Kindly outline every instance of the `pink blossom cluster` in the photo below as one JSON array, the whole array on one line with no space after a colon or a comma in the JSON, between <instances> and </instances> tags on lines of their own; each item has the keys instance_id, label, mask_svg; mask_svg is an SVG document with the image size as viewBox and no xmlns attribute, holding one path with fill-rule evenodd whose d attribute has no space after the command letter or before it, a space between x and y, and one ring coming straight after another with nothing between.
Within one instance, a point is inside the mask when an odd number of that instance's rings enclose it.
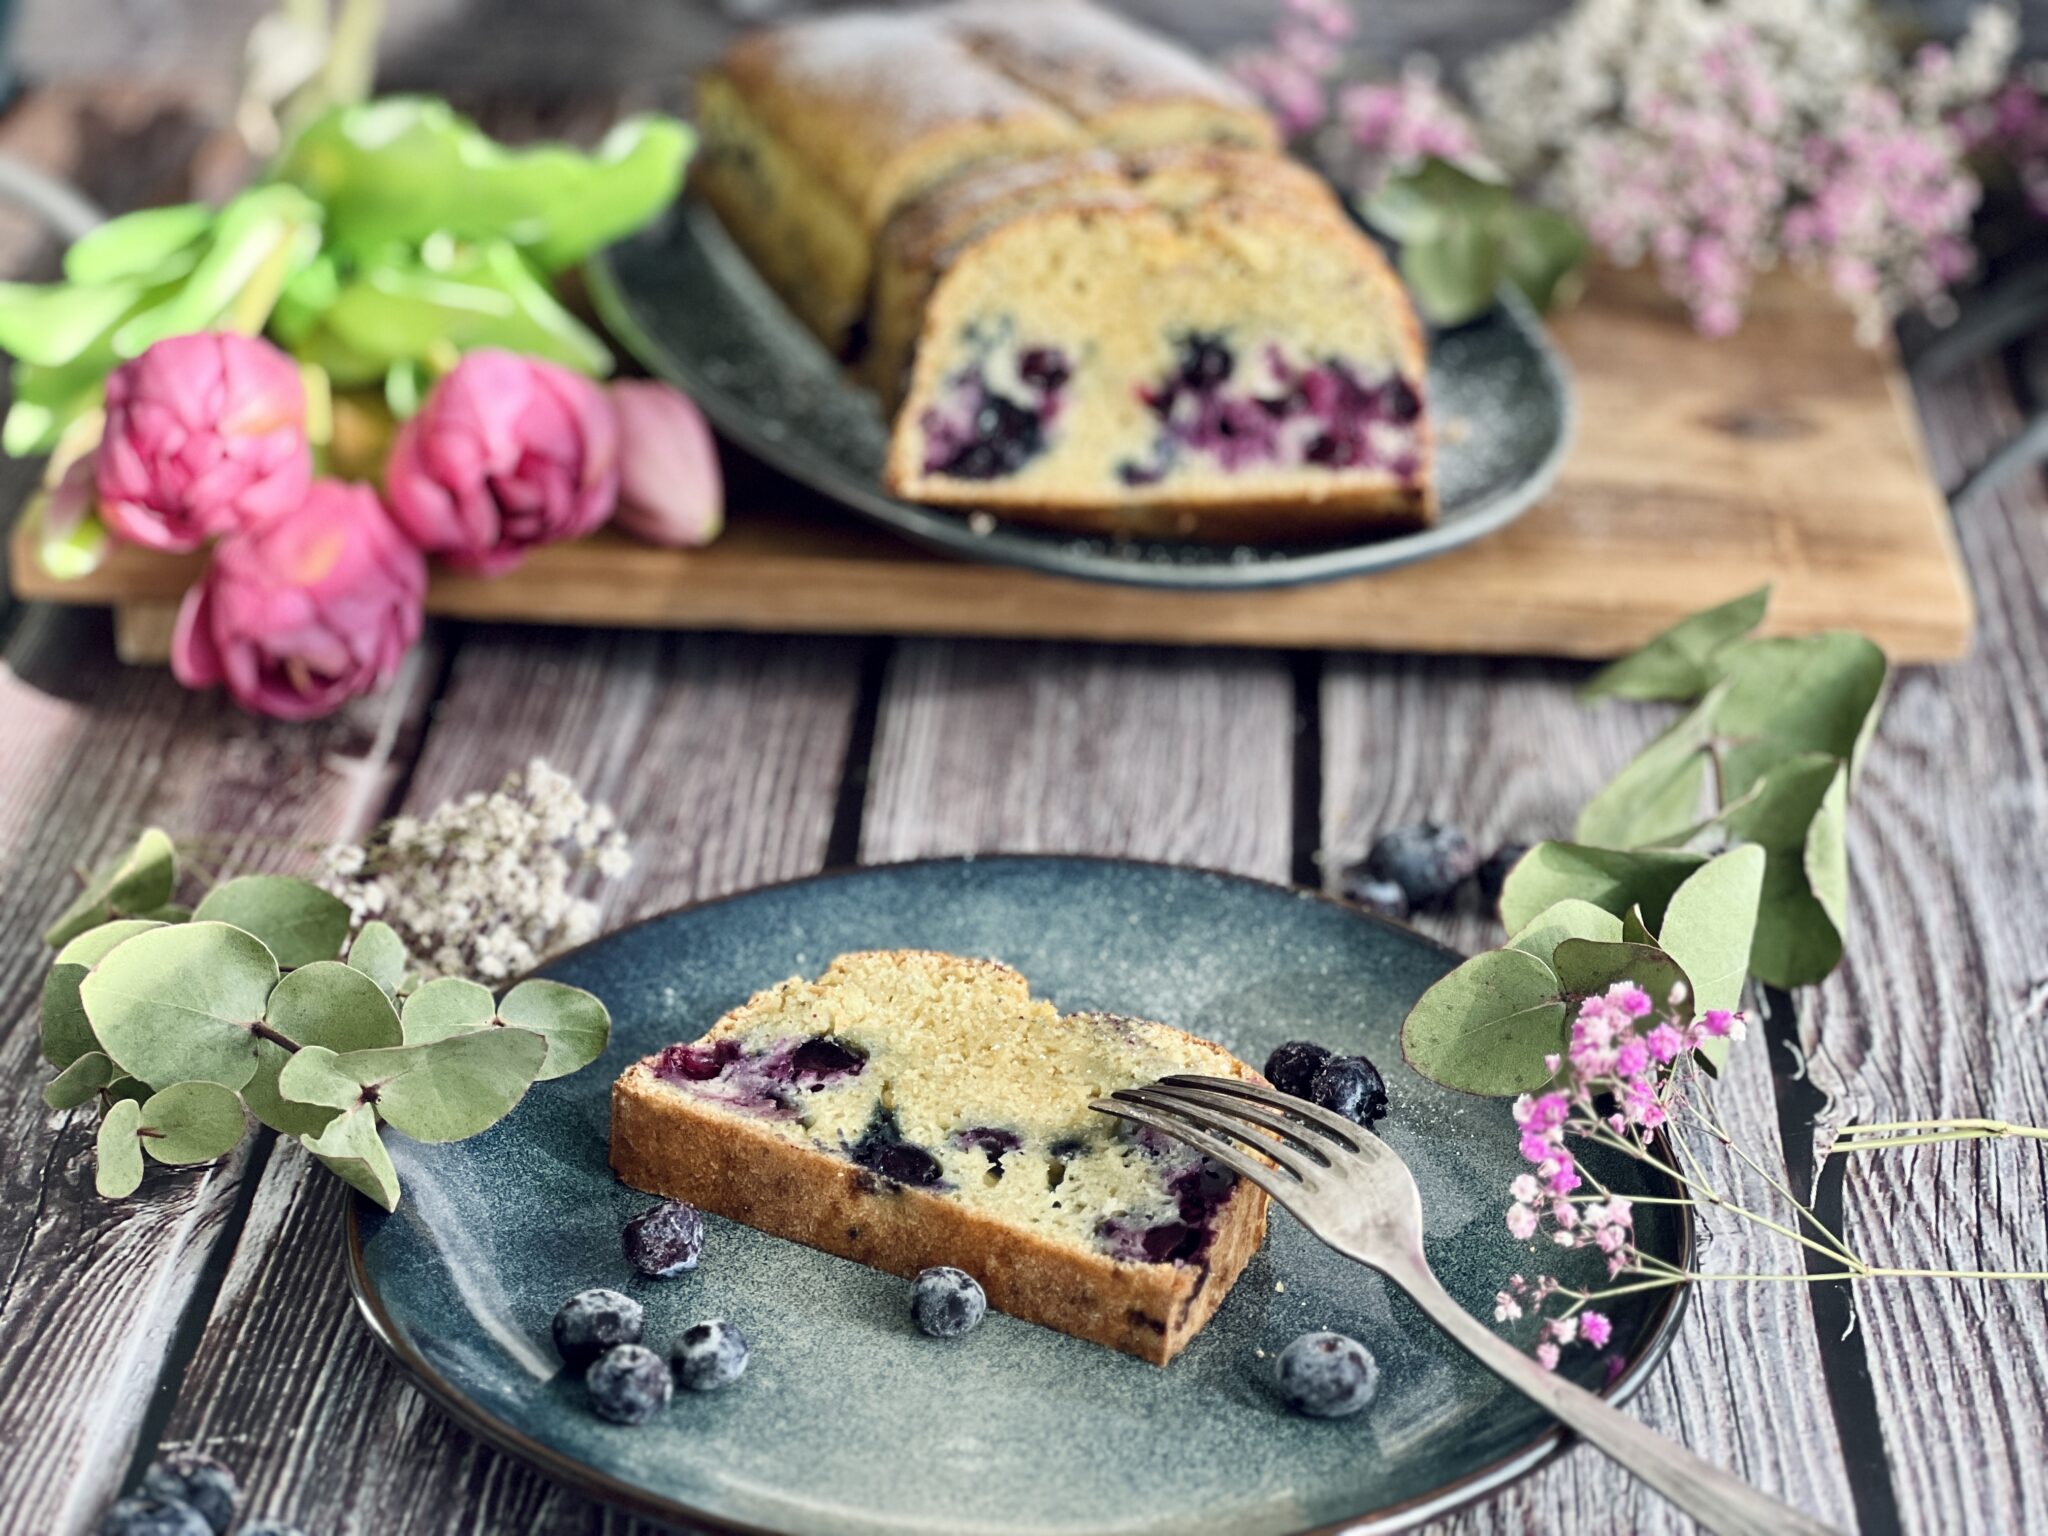
<instances>
[{"instance_id":1,"label":"pink blossom cluster","mask_svg":"<svg viewBox=\"0 0 2048 1536\"><path fill-rule=\"evenodd\" d=\"M1353 14L1343 0L1283 0L1269 46L1240 54L1231 65L1236 78L1264 102L1288 138L1299 138L1322 126L1331 114L1330 87L1342 61L1343 49L1354 28Z\"/></svg>"},{"instance_id":2,"label":"pink blossom cluster","mask_svg":"<svg viewBox=\"0 0 2048 1536\"><path fill-rule=\"evenodd\" d=\"M1588 1180L1566 1142L1569 1136L1644 1146L1668 1121L1675 1088L1673 1069L1711 1040L1741 1040L1747 1030L1741 1013L1711 1009L1693 1018L1682 1013L1683 989L1676 991L1662 1012L1646 990L1626 980L1582 1001L1564 1051L1545 1058L1555 1084L1540 1094L1522 1094L1513 1104L1521 1157L1533 1167L1510 1182L1506 1227L1517 1241L1547 1240L1560 1249L1594 1249L1602 1255L1609 1281L1638 1265L1632 1203L1601 1188L1580 1195ZM1543 1323L1536 1354L1547 1367L1555 1367L1558 1348L1580 1340L1601 1345L1610 1326L1606 1318L1583 1310L1584 1293L1568 1291L1551 1276L1528 1282L1516 1275L1496 1299L1496 1320L1513 1321L1561 1297L1567 1310Z\"/></svg>"},{"instance_id":3,"label":"pink blossom cluster","mask_svg":"<svg viewBox=\"0 0 2048 1536\"><path fill-rule=\"evenodd\" d=\"M1381 177L1403 173L1432 157L1466 165L1480 160L1481 154L1476 126L1443 88L1435 71L1419 61L1408 64L1394 81L1358 83L1341 88L1336 95L1336 114L1369 174Z\"/></svg>"},{"instance_id":4,"label":"pink blossom cluster","mask_svg":"<svg viewBox=\"0 0 2048 1536\"><path fill-rule=\"evenodd\" d=\"M2034 212L2048 218L2048 75L2031 74L2011 81L1986 100L1966 106L1956 117L1956 126L1970 150L2009 162Z\"/></svg>"},{"instance_id":5,"label":"pink blossom cluster","mask_svg":"<svg viewBox=\"0 0 2048 1536\"><path fill-rule=\"evenodd\" d=\"M233 333L198 333L160 341L108 377L103 438L89 461L99 512L113 537L156 550L184 554L212 546L206 570L183 602L171 649L174 674L195 689L222 684L245 709L288 719L311 719L388 682L422 630L427 554L486 575L511 568L537 546L586 534L615 515L637 538L693 546L716 536L723 512L719 467L710 433L693 404L665 386L633 381L605 389L560 367L503 351L481 350L461 358L399 432L387 469L385 490L315 476L304 386L296 363L265 341Z\"/></svg>"}]
</instances>

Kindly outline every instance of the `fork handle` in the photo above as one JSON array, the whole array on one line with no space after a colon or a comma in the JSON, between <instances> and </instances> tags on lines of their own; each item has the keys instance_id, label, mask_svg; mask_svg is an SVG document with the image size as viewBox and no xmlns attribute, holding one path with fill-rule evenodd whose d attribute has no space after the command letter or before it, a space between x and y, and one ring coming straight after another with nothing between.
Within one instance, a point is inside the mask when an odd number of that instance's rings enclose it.
<instances>
[{"instance_id":1,"label":"fork handle","mask_svg":"<svg viewBox=\"0 0 2048 1536\"><path fill-rule=\"evenodd\" d=\"M1418 1252L1403 1266L1374 1265L1408 1294L1440 1328L1479 1362L1660 1493L1707 1530L1725 1536L1836 1536L1833 1528L1781 1502L1649 1428L1597 1396L1547 1370L1465 1311L1440 1284Z\"/></svg>"}]
</instances>

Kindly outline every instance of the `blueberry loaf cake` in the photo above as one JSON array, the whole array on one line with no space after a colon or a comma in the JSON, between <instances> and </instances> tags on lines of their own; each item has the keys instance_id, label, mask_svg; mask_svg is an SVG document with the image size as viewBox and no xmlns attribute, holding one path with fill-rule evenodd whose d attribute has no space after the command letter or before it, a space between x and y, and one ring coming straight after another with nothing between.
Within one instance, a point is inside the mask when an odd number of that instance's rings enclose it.
<instances>
[{"instance_id":1,"label":"blueberry loaf cake","mask_svg":"<svg viewBox=\"0 0 2048 1536\"><path fill-rule=\"evenodd\" d=\"M904 1277L944 1264L972 1273L998 1310L1165 1365L1209 1320L1264 1237L1267 1197L1177 1143L1090 1111L1091 1098L1178 1071L1256 1077L1221 1048L1160 1024L1100 1014L1060 1015L1007 966L935 953L900 951L842 955L815 982L795 979L757 995L692 1043L678 1044L629 1068L613 1087L611 1160L624 1182Z\"/></svg>"},{"instance_id":2,"label":"blueberry loaf cake","mask_svg":"<svg viewBox=\"0 0 2048 1536\"><path fill-rule=\"evenodd\" d=\"M1196 139L1272 146L1278 139L1270 122L1240 88L1168 42L1078 0L966 0L912 12L847 13L795 22L744 38L698 85L702 145L691 179L765 277L827 346L843 356L856 349L876 235L903 203L967 167L1100 144L1127 149Z\"/></svg>"},{"instance_id":3,"label":"blueberry loaf cake","mask_svg":"<svg viewBox=\"0 0 2048 1536\"><path fill-rule=\"evenodd\" d=\"M985 507L1011 517L1091 531L1227 539L1309 538L1359 524L1419 525L1431 515L1421 335L1385 259L1311 174L1282 160L1247 152L1204 150L1134 160L1120 192L1083 177L1070 196L1011 198L1015 215L974 223L969 239L920 244L911 224L883 258L890 295L928 285L884 475L891 490L914 501ZM935 205L976 198L972 177L934 192ZM945 211L919 211L925 227L946 225ZM886 331L910 306L877 313ZM904 351L891 334L880 369Z\"/></svg>"}]
</instances>

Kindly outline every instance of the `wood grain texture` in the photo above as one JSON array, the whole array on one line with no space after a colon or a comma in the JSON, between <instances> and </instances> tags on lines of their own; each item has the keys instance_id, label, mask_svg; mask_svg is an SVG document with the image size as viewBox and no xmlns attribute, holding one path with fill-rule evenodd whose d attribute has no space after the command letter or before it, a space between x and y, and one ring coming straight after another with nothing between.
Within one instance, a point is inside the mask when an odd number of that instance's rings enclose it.
<instances>
[{"instance_id":1,"label":"wood grain texture","mask_svg":"<svg viewBox=\"0 0 2048 1536\"><path fill-rule=\"evenodd\" d=\"M1859 788L1851 828L1854 927L1847 961L1808 1010L1805 1037L1814 1080L1834 1097L1836 1118L1887 1121L1937 1115L1980 1115L2048 1126L2048 933L2040 920L2048 895L2048 494L2038 470L1968 510L1958 527L1984 616L1977 654L1966 666L1899 676ZM1905 1530L2037 1530L2048 1526L2048 1419L2039 1384L2048 1377L2048 1284L1909 1280L1860 1286L1855 1301ZM1845 1192L1852 1240L1872 1263L1908 1268L2048 1269L2048 1160L2036 1142L1923 1147L1864 1154L1852 1162ZM2005 379L1989 366L1930 387L1923 398L1939 474L1957 479L2019 422Z\"/></svg>"},{"instance_id":2,"label":"wood grain texture","mask_svg":"<svg viewBox=\"0 0 2048 1536\"><path fill-rule=\"evenodd\" d=\"M419 813L543 756L617 810L634 837L634 869L601 892L606 927L691 899L803 873L819 866L830 831L857 691L857 657L829 643L498 630L463 635L403 807ZM250 1507L318 1532L389 1536L516 1531L557 1535L637 1528L476 1441L429 1405L405 1382L354 1316L339 1267L343 1187L290 1144L264 1168L248 1222L169 1421L166 1443L196 1445L230 1460L251 1490Z\"/></svg>"},{"instance_id":3,"label":"wood grain texture","mask_svg":"<svg viewBox=\"0 0 2048 1536\"><path fill-rule=\"evenodd\" d=\"M1643 273L1603 273L1583 306L1558 318L1554 331L1573 368L1581 401L1579 435L1553 494L1519 521L1474 545L1416 565L1343 581L1259 592L1175 593L1068 580L929 554L730 454L730 529L707 550L654 550L612 533L539 551L516 571L491 579L437 572L428 610L471 618L682 628L1031 637L1140 642L1603 657L1624 653L1699 607L1773 581L1772 627L1780 633L1857 626L1903 660L1952 660L1967 651L1973 615L1945 507L1928 479L1891 356L1856 345L1847 318L1790 278L1761 285L1749 327L1717 343L1696 337ZM52 582L33 562L19 529L12 573L18 595L51 602L164 604L190 584L194 563L129 548L78 582ZM1440 431L1485 433L1486 421L1439 423Z\"/></svg>"},{"instance_id":4,"label":"wood grain texture","mask_svg":"<svg viewBox=\"0 0 2048 1536\"><path fill-rule=\"evenodd\" d=\"M214 696L193 695L114 663L103 624L76 614L34 609L23 619L0 664L0 852L0 928L12 936L0 960L0 1390L0 1528L65 1535L87 1529L118 1484L180 1319L232 1208L250 1149L198 1170L152 1170L136 1200L105 1202L92 1191L92 1111L54 1115L42 1107L36 1002L48 957L35 938L75 891L74 861L97 862L153 820L182 838L211 838L204 854L225 869L279 868L278 840L353 835L379 805L394 763L409 751L429 667L409 665L396 688L311 729L250 720Z\"/></svg>"},{"instance_id":5,"label":"wood grain texture","mask_svg":"<svg viewBox=\"0 0 2048 1536\"><path fill-rule=\"evenodd\" d=\"M1324 871L1333 891L1381 833L1398 824L1427 820L1460 824L1484 847L1567 834L1576 810L1663 722L1660 711L1626 704L1581 708L1571 693L1585 673L1554 664L1360 658L1331 663L1322 689ZM1798 1286L1697 1287L1670 1357L1634 1405L1646 1422L1753 1481L1850 1528L1853 1516L1804 1293ZM1446 1522L1445 1529L1472 1533L1603 1528L1636 1532L1684 1532L1691 1525L1594 1452L1581 1448L1489 1503ZM1716 1093L1717 1111L1736 1137L1768 1162L1780 1147L1767 1059L1760 1040L1739 1051ZM1739 1222L1702 1223L1714 1272L1798 1267L1792 1245L1761 1241ZM1417 924L1467 952L1504 942L1497 921L1469 896L1462 912L1419 918ZM1736 1178L1723 1159L1716 1180L1760 1198L1757 1180Z\"/></svg>"},{"instance_id":6,"label":"wood grain texture","mask_svg":"<svg viewBox=\"0 0 2048 1536\"><path fill-rule=\"evenodd\" d=\"M1289 672L1275 659L1221 651L1191 658L1173 653L1028 644L918 642L896 648L876 741L861 851L864 863L977 851L1069 851L1129 855L1285 879L1291 862L1293 691Z\"/></svg>"}]
</instances>

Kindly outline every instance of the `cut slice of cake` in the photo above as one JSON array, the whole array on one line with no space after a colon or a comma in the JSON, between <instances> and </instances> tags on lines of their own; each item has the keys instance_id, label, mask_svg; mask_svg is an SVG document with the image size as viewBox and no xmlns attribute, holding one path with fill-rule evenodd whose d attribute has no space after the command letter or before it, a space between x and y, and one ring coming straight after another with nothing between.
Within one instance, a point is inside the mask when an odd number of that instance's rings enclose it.
<instances>
[{"instance_id":1,"label":"cut slice of cake","mask_svg":"<svg viewBox=\"0 0 2048 1536\"><path fill-rule=\"evenodd\" d=\"M1387 262L1311 172L1261 152L1198 147L1131 158L1121 187L1105 185L1099 166L1041 170L1037 182L1012 171L969 174L947 183L891 230L878 283L876 381L902 357L905 317L917 318L914 359L893 430L884 479L895 494L921 502L985 508L1001 516L1096 533L1266 541L1415 526L1433 517L1421 330Z\"/></svg>"},{"instance_id":2,"label":"cut slice of cake","mask_svg":"<svg viewBox=\"0 0 2048 1536\"><path fill-rule=\"evenodd\" d=\"M875 236L902 204L967 167L1099 144L1125 149L1192 140L1271 146L1279 141L1271 122L1241 87L1181 48L1080 0L1038 0L1020 7L968 2L904 12L853 12L796 21L747 36L697 86L702 145L690 178L770 284L835 354L857 352Z\"/></svg>"},{"instance_id":3,"label":"cut slice of cake","mask_svg":"<svg viewBox=\"0 0 2048 1536\"><path fill-rule=\"evenodd\" d=\"M1165 1365L1211 1318L1265 1235L1266 1195L1169 1139L1089 1110L1091 1099L1179 1071L1258 1079L1224 1049L1161 1024L1102 1014L1065 1015L1030 994L1025 978L1002 964L916 950L841 955L816 982L796 978L755 996L699 1038L638 1062L616 1080L612 1101L611 1164L626 1183L901 1276L945 1264L974 1275L998 1310Z\"/></svg>"}]
</instances>

